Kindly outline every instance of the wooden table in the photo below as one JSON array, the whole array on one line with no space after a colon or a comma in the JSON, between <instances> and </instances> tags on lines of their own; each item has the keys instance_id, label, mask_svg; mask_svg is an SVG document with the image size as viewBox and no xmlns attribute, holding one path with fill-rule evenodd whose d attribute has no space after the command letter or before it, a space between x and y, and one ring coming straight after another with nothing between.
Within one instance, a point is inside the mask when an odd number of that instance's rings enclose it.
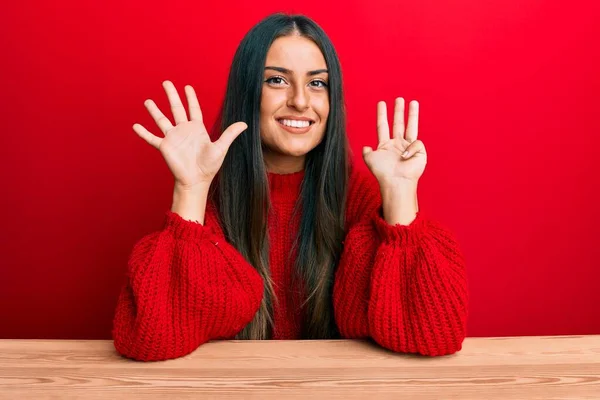
<instances>
[{"instance_id":1,"label":"wooden table","mask_svg":"<svg viewBox=\"0 0 600 400\"><path fill-rule=\"evenodd\" d=\"M163 362L142 363L119 357L110 341L46 340L0 340L0 399L133 399L137 398L168 399L186 398L301 399L325 398L330 399L472 399L600 399L600 334L591 336L474 338L466 338L462 352L441 358L391 353L369 341L219 341L207 343L188 356Z\"/></svg>"}]
</instances>

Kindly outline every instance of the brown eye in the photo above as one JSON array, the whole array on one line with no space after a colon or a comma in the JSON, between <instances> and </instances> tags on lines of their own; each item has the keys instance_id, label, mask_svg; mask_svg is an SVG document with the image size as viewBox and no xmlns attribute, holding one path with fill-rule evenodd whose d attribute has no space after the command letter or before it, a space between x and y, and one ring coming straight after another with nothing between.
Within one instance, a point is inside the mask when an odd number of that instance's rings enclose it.
<instances>
[{"instance_id":1,"label":"brown eye","mask_svg":"<svg viewBox=\"0 0 600 400\"><path fill-rule=\"evenodd\" d=\"M317 83L321 85L314 85L319 88L323 88L328 87L328 83L322 80L315 80L310 83L312 84Z\"/></svg>"},{"instance_id":2,"label":"brown eye","mask_svg":"<svg viewBox=\"0 0 600 400\"><path fill-rule=\"evenodd\" d=\"M272 84L278 85L284 82L282 77L275 76L266 80L265 82L270 83L274 83Z\"/></svg>"}]
</instances>

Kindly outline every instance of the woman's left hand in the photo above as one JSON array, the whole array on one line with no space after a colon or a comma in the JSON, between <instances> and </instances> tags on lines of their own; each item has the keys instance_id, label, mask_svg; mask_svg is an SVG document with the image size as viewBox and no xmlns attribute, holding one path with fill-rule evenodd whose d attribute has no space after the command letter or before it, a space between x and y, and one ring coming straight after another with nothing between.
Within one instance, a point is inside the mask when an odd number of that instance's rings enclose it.
<instances>
[{"instance_id":1,"label":"woman's left hand","mask_svg":"<svg viewBox=\"0 0 600 400\"><path fill-rule=\"evenodd\" d=\"M416 185L424 171L427 161L427 156L424 144L418 138L418 125L419 105L417 101L410 102L409 106L408 121L405 130L404 115L405 102L401 97L396 99L395 104L393 130L393 138L390 138L390 134L387 116L386 102L380 101L377 105L377 119L378 145L376 151L369 147L363 147L363 157L366 164L379 182L380 186L395 186L407 183Z\"/></svg>"}]
</instances>

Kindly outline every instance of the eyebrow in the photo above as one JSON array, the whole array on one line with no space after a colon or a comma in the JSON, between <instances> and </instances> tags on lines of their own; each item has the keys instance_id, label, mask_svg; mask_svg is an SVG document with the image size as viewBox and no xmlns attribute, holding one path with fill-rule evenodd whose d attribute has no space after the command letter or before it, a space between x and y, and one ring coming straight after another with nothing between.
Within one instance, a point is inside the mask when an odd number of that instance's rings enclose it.
<instances>
[{"instance_id":1,"label":"eyebrow","mask_svg":"<svg viewBox=\"0 0 600 400\"><path fill-rule=\"evenodd\" d=\"M282 67L270 66L266 66L265 69L266 70L268 69L277 71L283 73L288 74L292 74L292 71ZM316 75L322 73L328 73L328 69L317 69L319 70L308 71L306 75L311 76Z\"/></svg>"}]
</instances>

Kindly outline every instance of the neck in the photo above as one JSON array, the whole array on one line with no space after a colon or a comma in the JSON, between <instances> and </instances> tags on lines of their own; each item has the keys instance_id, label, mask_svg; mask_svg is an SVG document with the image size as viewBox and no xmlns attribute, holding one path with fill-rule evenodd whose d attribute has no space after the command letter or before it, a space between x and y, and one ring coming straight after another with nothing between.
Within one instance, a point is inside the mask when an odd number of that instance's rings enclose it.
<instances>
[{"instance_id":1,"label":"neck","mask_svg":"<svg viewBox=\"0 0 600 400\"><path fill-rule=\"evenodd\" d=\"M266 149L263 149L263 156L266 168L268 172L279 174L285 174L298 172L304 169L305 163L305 155L299 156L291 156L272 152Z\"/></svg>"}]
</instances>

